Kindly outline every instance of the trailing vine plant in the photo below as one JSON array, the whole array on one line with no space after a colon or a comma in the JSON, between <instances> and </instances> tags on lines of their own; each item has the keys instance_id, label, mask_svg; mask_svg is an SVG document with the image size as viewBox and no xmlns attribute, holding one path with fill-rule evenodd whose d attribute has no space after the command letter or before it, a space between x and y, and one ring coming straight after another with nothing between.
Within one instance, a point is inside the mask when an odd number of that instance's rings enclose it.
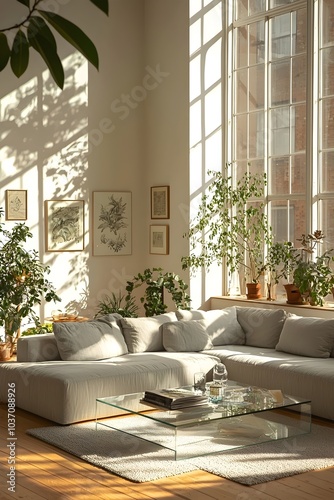
<instances>
[{"instance_id":1,"label":"trailing vine plant","mask_svg":"<svg viewBox=\"0 0 334 500\"><path fill-rule=\"evenodd\" d=\"M167 306L164 302L164 290L169 293L173 302L178 309L190 309L190 305L191 299L187 292L188 286L177 274L170 272L163 272L163 268L154 268L150 269L145 269L143 273L139 273L131 280L127 282L126 289L128 293L125 299L129 301L135 289L145 286L144 296L140 297L140 302L144 305L145 313L146 317L162 314L167 311Z\"/></svg>"},{"instance_id":2,"label":"trailing vine plant","mask_svg":"<svg viewBox=\"0 0 334 500\"><path fill-rule=\"evenodd\" d=\"M56 40L49 26L50 25L54 30L77 50L82 53L85 58L98 69L99 65L99 60L97 51L95 46L88 36L76 25L54 12L43 9L44 0L16 0L16 2L26 7L29 10L23 20L7 28L0 29L0 72L10 63L13 74L18 78L23 75L27 68L29 63L29 50L31 46L34 49L41 55L50 71L52 77L58 86L63 90L64 82L64 71L63 66L57 51L57 45ZM109 11L109 0L90 0L97 8L101 10L107 15ZM11 47L9 42L12 32L15 32Z\"/></svg>"}]
</instances>

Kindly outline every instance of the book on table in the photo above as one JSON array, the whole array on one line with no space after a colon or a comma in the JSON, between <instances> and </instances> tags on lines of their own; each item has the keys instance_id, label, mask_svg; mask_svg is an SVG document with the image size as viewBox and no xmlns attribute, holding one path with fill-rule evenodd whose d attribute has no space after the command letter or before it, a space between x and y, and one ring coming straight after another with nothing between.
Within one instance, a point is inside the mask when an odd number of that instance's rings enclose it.
<instances>
[{"instance_id":1,"label":"book on table","mask_svg":"<svg viewBox=\"0 0 334 500\"><path fill-rule=\"evenodd\" d=\"M196 394L190 390L182 389L163 389L161 390L155 390L145 391L144 398L143 396L142 402L158 406L167 409L173 410L180 409L192 406L198 406L206 404L208 400L207 396L201 395Z\"/></svg>"}]
</instances>

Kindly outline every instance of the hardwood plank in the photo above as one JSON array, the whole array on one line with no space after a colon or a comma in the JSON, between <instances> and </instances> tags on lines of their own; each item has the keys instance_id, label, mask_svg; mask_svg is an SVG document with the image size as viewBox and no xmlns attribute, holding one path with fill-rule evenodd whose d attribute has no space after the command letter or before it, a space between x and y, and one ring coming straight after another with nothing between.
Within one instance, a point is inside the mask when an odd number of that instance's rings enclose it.
<instances>
[{"instance_id":1,"label":"hardwood plank","mask_svg":"<svg viewBox=\"0 0 334 500\"><path fill-rule=\"evenodd\" d=\"M54 423L19 409L15 413L16 417L17 459L18 472L15 499L34 500L94 500L98 498L104 500L222 500L249 499L270 500L304 500L332 498L334 490L334 467L318 471L314 471L283 479L249 487L202 471L196 471L147 483L134 483L91 465L55 447L27 435L25 431L29 428L54 425ZM6 448L7 438L7 407L2 403L0 410L0 498L14 498L4 487L8 469ZM313 418L314 423L334 428L334 423Z\"/></svg>"}]
</instances>

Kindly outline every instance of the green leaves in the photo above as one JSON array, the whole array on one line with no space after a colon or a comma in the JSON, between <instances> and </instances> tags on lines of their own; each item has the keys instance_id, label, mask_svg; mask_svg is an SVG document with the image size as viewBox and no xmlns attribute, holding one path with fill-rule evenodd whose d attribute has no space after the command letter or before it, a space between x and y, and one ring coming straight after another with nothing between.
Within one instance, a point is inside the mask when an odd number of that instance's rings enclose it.
<instances>
[{"instance_id":1,"label":"green leaves","mask_svg":"<svg viewBox=\"0 0 334 500\"><path fill-rule=\"evenodd\" d=\"M9 60L10 56L10 50L7 39L6 35L4 33L0 33L0 71L2 71L6 66Z\"/></svg>"},{"instance_id":2,"label":"green leaves","mask_svg":"<svg viewBox=\"0 0 334 500\"><path fill-rule=\"evenodd\" d=\"M10 61L12 70L15 76L19 77L26 71L29 61L29 49L28 40L20 28L17 32L13 42L13 45L11 53L11 57Z\"/></svg>"},{"instance_id":3,"label":"green leaves","mask_svg":"<svg viewBox=\"0 0 334 500\"><path fill-rule=\"evenodd\" d=\"M17 25L0 30L0 71L2 71L10 61L11 68L14 74L18 77L22 76L29 64L29 48L32 47L39 53L44 60L56 84L62 89L64 85L64 71L61 60L58 54L56 40L48 24L63 38L69 42L75 49L82 53L85 58L97 69L99 68L99 59L97 50L94 44L90 39L78 26L53 12L46 11L38 9L39 1L30 2L30 0L18 0L16 1L29 9L26 17ZM109 12L109 0L90 0L90 2L107 15ZM11 49L5 32L13 30L17 31Z\"/></svg>"},{"instance_id":4,"label":"green leaves","mask_svg":"<svg viewBox=\"0 0 334 500\"><path fill-rule=\"evenodd\" d=\"M94 44L92 42L85 34L83 31L71 22L56 14L46 11L40 10L38 11L51 26L65 39L80 52L84 55L84 57L98 69L99 63L98 54Z\"/></svg>"},{"instance_id":5,"label":"green leaves","mask_svg":"<svg viewBox=\"0 0 334 500\"><path fill-rule=\"evenodd\" d=\"M56 50L57 48L55 39L51 31L42 18L32 17L28 26L27 32L29 43L42 57L46 63L54 80L58 86L62 89L64 85L64 72L62 64Z\"/></svg>"},{"instance_id":6,"label":"green leaves","mask_svg":"<svg viewBox=\"0 0 334 500\"><path fill-rule=\"evenodd\" d=\"M90 0L93 4L101 10L108 16L109 10L108 0Z\"/></svg>"}]
</instances>

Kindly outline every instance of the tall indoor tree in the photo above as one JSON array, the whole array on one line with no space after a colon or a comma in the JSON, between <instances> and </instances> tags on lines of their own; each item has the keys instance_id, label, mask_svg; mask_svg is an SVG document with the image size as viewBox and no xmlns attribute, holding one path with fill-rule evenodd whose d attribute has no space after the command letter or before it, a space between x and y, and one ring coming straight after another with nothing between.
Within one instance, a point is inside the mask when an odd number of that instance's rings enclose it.
<instances>
[{"instance_id":1,"label":"tall indoor tree","mask_svg":"<svg viewBox=\"0 0 334 500\"><path fill-rule=\"evenodd\" d=\"M56 13L43 9L43 4L47 6L46 0L13 0L27 8L27 13L25 18L19 22L6 28L0 29L0 73L9 63L14 74L18 78L23 75L29 65L29 52L31 47L37 51L44 60L54 80L59 88L63 89L65 76L63 66L57 50L57 44L56 39L50 27L54 29L57 33L79 51L94 67L99 68L99 59L97 50L94 44L86 34L75 24ZM109 0L88 0L108 16L109 10ZM12 37L14 31L14 37L11 46L9 41Z\"/></svg>"}]
</instances>

